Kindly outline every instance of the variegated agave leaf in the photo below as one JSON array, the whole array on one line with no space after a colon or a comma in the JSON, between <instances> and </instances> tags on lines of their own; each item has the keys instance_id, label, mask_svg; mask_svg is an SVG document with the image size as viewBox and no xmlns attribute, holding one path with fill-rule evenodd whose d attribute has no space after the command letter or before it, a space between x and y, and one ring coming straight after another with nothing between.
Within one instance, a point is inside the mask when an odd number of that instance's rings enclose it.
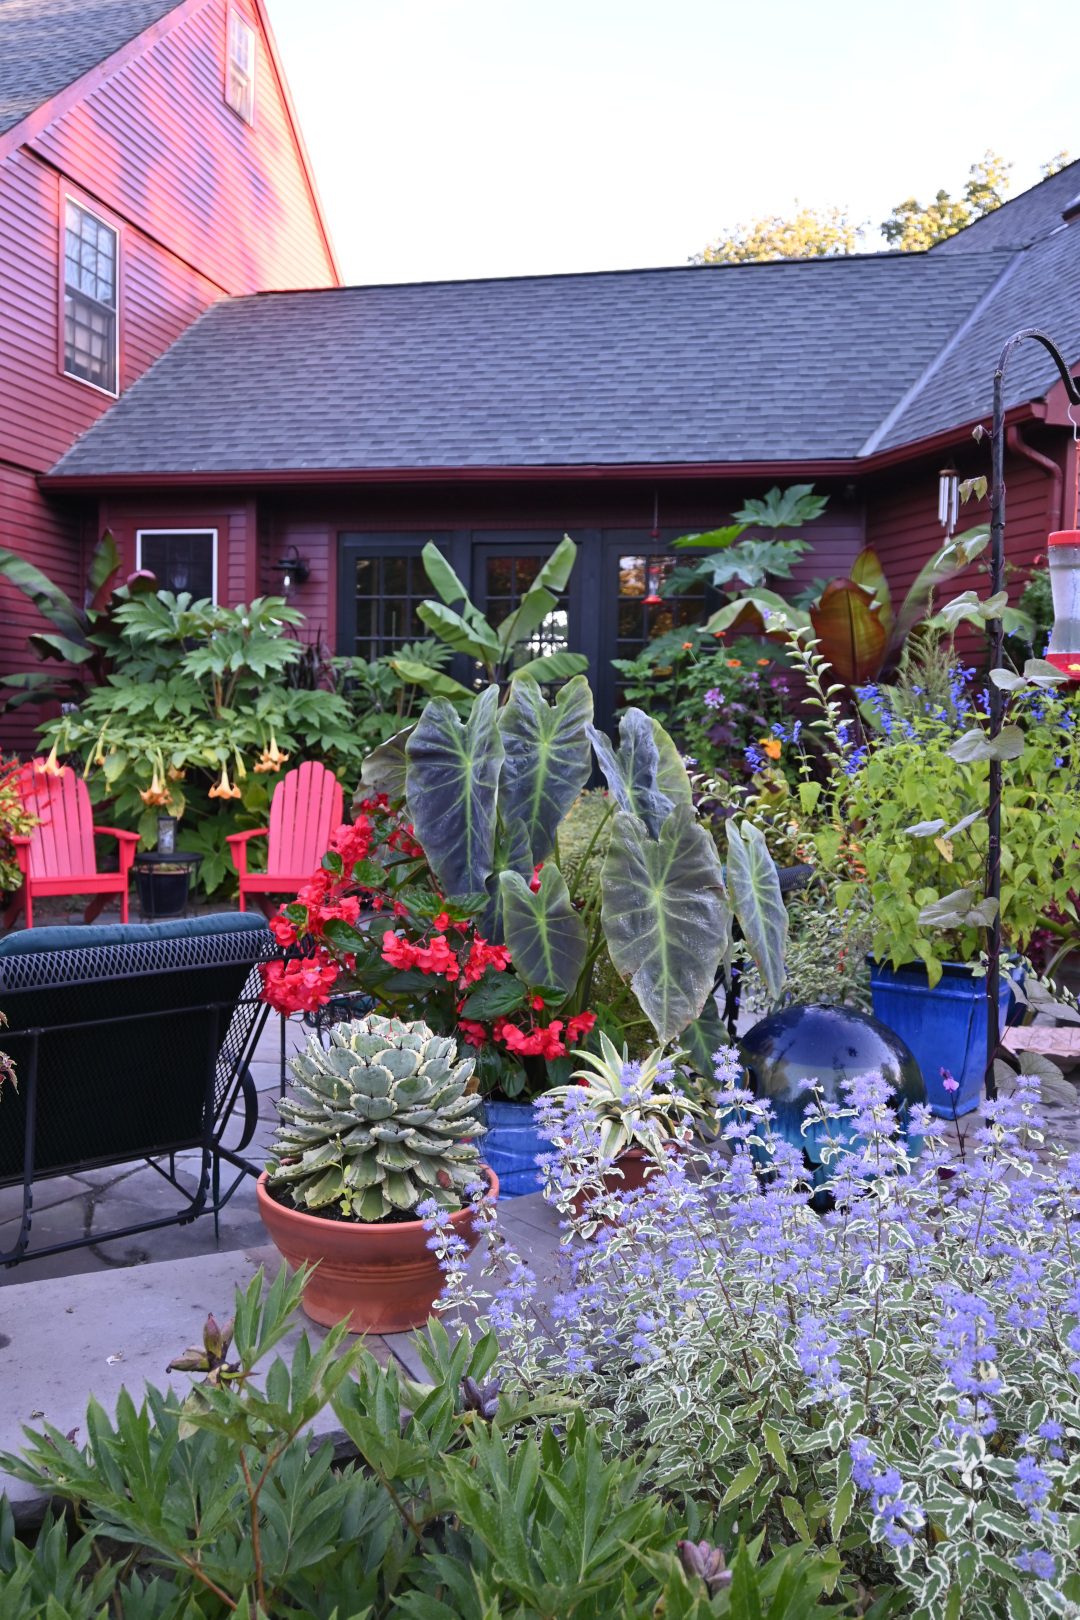
<instances>
[{"instance_id":1,"label":"variegated agave leaf","mask_svg":"<svg viewBox=\"0 0 1080 1620\"><path fill-rule=\"evenodd\" d=\"M776 868L760 829L745 820L739 830L733 817L726 824L729 853L727 875L731 901L751 954L773 1001L780 997L786 978L785 959L789 925Z\"/></svg>"},{"instance_id":2,"label":"variegated agave leaf","mask_svg":"<svg viewBox=\"0 0 1080 1620\"><path fill-rule=\"evenodd\" d=\"M538 892L534 893L523 877L513 872L503 872L499 881L503 904L504 937L518 975L532 986L548 986L569 993L575 986L585 965L587 946L585 925L571 904L565 880L558 868L549 862L542 870Z\"/></svg>"},{"instance_id":3,"label":"variegated agave leaf","mask_svg":"<svg viewBox=\"0 0 1080 1620\"><path fill-rule=\"evenodd\" d=\"M661 826L659 840L650 839L644 822L621 810L615 814L611 839L602 870L602 923L612 961L623 978L629 977L642 1009L651 1020L661 1041L673 1040L702 1012L730 937L731 915L713 839L694 819L693 807L682 803L673 810Z\"/></svg>"},{"instance_id":4,"label":"variegated agave leaf","mask_svg":"<svg viewBox=\"0 0 1080 1620\"><path fill-rule=\"evenodd\" d=\"M478 697L467 723L463 724L448 701L436 698L427 704L406 747L408 762L406 798L414 829L446 897L453 898L482 891L492 870L496 824L496 797L504 750L497 723L498 687L490 686Z\"/></svg>"},{"instance_id":5,"label":"variegated agave leaf","mask_svg":"<svg viewBox=\"0 0 1080 1620\"><path fill-rule=\"evenodd\" d=\"M674 808L675 801L659 786L661 759L651 719L641 710L631 707L622 716L619 729L620 745L617 753L606 734L595 729L591 724L585 727L618 808L645 823L649 837L656 839L664 821Z\"/></svg>"},{"instance_id":6,"label":"variegated agave leaf","mask_svg":"<svg viewBox=\"0 0 1080 1620\"><path fill-rule=\"evenodd\" d=\"M585 730L593 715L592 693L585 676L576 676L559 690L554 705L546 703L539 685L530 675L520 675L512 682L509 697L497 717L505 753L499 788L499 809L507 822L519 817L524 823L535 862L545 861L553 849L556 829L588 781L591 769L590 743Z\"/></svg>"}]
</instances>

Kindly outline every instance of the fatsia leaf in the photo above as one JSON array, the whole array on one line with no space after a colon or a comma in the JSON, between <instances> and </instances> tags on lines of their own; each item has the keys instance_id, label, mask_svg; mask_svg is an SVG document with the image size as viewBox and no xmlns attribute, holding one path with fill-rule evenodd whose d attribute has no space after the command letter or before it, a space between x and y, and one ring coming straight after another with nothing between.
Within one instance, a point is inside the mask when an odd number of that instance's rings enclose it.
<instances>
[{"instance_id":1,"label":"fatsia leaf","mask_svg":"<svg viewBox=\"0 0 1080 1620\"><path fill-rule=\"evenodd\" d=\"M608 736L588 724L586 730L612 793L621 811L634 815L644 822L650 838L657 838L663 823L674 807L674 801L659 788L660 755L655 738L651 719L641 710L630 707L622 716L619 729L620 745L617 754Z\"/></svg>"},{"instance_id":2,"label":"fatsia leaf","mask_svg":"<svg viewBox=\"0 0 1080 1620\"><path fill-rule=\"evenodd\" d=\"M558 868L549 862L543 867L537 892L517 873L508 871L500 874L499 885L502 896L504 936L517 974L532 986L549 986L568 994L574 987L585 964L587 947L584 923L571 904L565 880Z\"/></svg>"},{"instance_id":3,"label":"fatsia leaf","mask_svg":"<svg viewBox=\"0 0 1080 1620\"><path fill-rule=\"evenodd\" d=\"M791 485L782 493L777 485L769 490L763 499L748 499L737 513L732 514L736 521L749 525L754 524L775 529L782 527L798 527L813 520L824 511L828 497L813 496L813 484Z\"/></svg>"},{"instance_id":4,"label":"fatsia leaf","mask_svg":"<svg viewBox=\"0 0 1080 1620\"><path fill-rule=\"evenodd\" d=\"M391 801L401 800L405 795L407 766L406 745L416 726L410 725L382 743L366 756L361 765L361 778L354 805L371 793L385 793Z\"/></svg>"},{"instance_id":5,"label":"fatsia leaf","mask_svg":"<svg viewBox=\"0 0 1080 1620\"><path fill-rule=\"evenodd\" d=\"M888 634L891 634L895 621L890 589L880 560L873 548L868 546L859 553L848 575L853 583L870 592L877 606L878 615Z\"/></svg>"},{"instance_id":6,"label":"fatsia leaf","mask_svg":"<svg viewBox=\"0 0 1080 1620\"><path fill-rule=\"evenodd\" d=\"M726 824L729 854L727 872L731 901L751 954L772 999L779 999L786 978L785 959L789 925L776 868L760 829L745 820L740 831L732 817Z\"/></svg>"},{"instance_id":7,"label":"fatsia leaf","mask_svg":"<svg viewBox=\"0 0 1080 1620\"><path fill-rule=\"evenodd\" d=\"M593 698L586 678L577 675L558 691L554 704L547 703L535 678L521 674L511 685L508 699L497 715L505 756L499 787L499 807L504 820L522 819L535 863L546 860L554 845L556 829L588 781L591 770L590 741L585 729L593 718Z\"/></svg>"},{"instance_id":8,"label":"fatsia leaf","mask_svg":"<svg viewBox=\"0 0 1080 1620\"><path fill-rule=\"evenodd\" d=\"M679 752L670 736L655 717L652 721L653 734L659 757L657 776L657 784L661 792L675 804L693 802L691 783Z\"/></svg>"},{"instance_id":9,"label":"fatsia leaf","mask_svg":"<svg viewBox=\"0 0 1080 1620\"><path fill-rule=\"evenodd\" d=\"M565 652L558 652L540 656L525 663L510 673L510 681L515 681L523 676L532 676L540 685L565 681L587 671L589 666L588 658L580 654Z\"/></svg>"},{"instance_id":10,"label":"fatsia leaf","mask_svg":"<svg viewBox=\"0 0 1080 1620\"><path fill-rule=\"evenodd\" d=\"M630 978L637 999L662 1041L673 1039L701 1015L730 936L731 914L713 839L694 819L692 806L683 804L673 809L661 827L659 840L650 839L645 822L623 810L617 811L602 871L602 923L612 961L622 978Z\"/></svg>"},{"instance_id":11,"label":"fatsia leaf","mask_svg":"<svg viewBox=\"0 0 1080 1620\"><path fill-rule=\"evenodd\" d=\"M477 698L467 724L463 724L448 701L437 697L428 703L406 745L407 760L406 799L412 823L443 892L449 898L482 890L492 869L496 822L496 796L504 749L497 725L498 688L492 685Z\"/></svg>"},{"instance_id":12,"label":"fatsia leaf","mask_svg":"<svg viewBox=\"0 0 1080 1620\"><path fill-rule=\"evenodd\" d=\"M745 522L731 525L703 533L690 534L676 539L673 543L675 549L692 548L722 549L731 546L748 526Z\"/></svg>"},{"instance_id":13,"label":"fatsia leaf","mask_svg":"<svg viewBox=\"0 0 1080 1620\"><path fill-rule=\"evenodd\" d=\"M849 579L835 579L826 586L817 607L810 609L810 619L819 642L818 650L827 660L841 681L853 686L873 679L881 669L888 643L888 634L872 595Z\"/></svg>"}]
</instances>

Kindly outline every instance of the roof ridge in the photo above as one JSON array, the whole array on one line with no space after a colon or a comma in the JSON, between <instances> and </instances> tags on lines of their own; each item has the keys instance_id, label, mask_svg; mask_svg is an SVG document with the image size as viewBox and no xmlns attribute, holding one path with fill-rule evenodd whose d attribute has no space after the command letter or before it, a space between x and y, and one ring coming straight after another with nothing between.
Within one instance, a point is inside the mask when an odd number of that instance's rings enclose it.
<instances>
[{"instance_id":1,"label":"roof ridge","mask_svg":"<svg viewBox=\"0 0 1080 1620\"><path fill-rule=\"evenodd\" d=\"M976 303L949 340L933 359L856 453L856 459L872 455L909 407L929 383L1015 272L1026 248L997 249L1010 255L1010 261L991 286Z\"/></svg>"}]
</instances>

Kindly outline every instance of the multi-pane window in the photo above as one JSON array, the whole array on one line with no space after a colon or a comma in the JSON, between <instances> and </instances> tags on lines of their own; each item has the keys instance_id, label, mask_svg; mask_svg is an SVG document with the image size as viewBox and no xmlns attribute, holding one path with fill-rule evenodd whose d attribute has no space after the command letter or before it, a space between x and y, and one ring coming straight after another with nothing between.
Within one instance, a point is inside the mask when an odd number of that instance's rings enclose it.
<instances>
[{"instance_id":1,"label":"multi-pane window","mask_svg":"<svg viewBox=\"0 0 1080 1620\"><path fill-rule=\"evenodd\" d=\"M140 530L137 536L137 567L151 572L155 575L159 589L168 591L178 596L186 592L195 600L216 600L215 559L216 531L154 531Z\"/></svg>"},{"instance_id":2,"label":"multi-pane window","mask_svg":"<svg viewBox=\"0 0 1080 1620\"><path fill-rule=\"evenodd\" d=\"M418 605L433 594L419 554L411 555L356 556L355 563L356 628L354 654L370 661L395 652L405 643L423 639L431 634L417 616Z\"/></svg>"},{"instance_id":3,"label":"multi-pane window","mask_svg":"<svg viewBox=\"0 0 1080 1620\"><path fill-rule=\"evenodd\" d=\"M697 582L685 590L654 600L676 567L685 564L686 559L673 555L655 554L621 555L619 561L619 589L616 656L621 659L631 659L637 656L651 640L673 629L700 622L705 604L705 587L703 582Z\"/></svg>"},{"instance_id":4,"label":"multi-pane window","mask_svg":"<svg viewBox=\"0 0 1080 1620\"><path fill-rule=\"evenodd\" d=\"M535 582L547 559L543 556L510 555L502 557L487 557L485 573L485 611L489 622L496 627L518 609L524 596ZM542 655L569 650L568 629L568 599L565 592L558 596L557 605L517 650L515 661L520 665Z\"/></svg>"},{"instance_id":5,"label":"multi-pane window","mask_svg":"<svg viewBox=\"0 0 1080 1620\"><path fill-rule=\"evenodd\" d=\"M64 371L109 393L117 392L117 297L118 233L68 198L65 203L64 298Z\"/></svg>"},{"instance_id":6,"label":"multi-pane window","mask_svg":"<svg viewBox=\"0 0 1080 1620\"><path fill-rule=\"evenodd\" d=\"M237 11L229 9L225 95L228 106L250 125L254 120L255 54L255 32Z\"/></svg>"}]
</instances>

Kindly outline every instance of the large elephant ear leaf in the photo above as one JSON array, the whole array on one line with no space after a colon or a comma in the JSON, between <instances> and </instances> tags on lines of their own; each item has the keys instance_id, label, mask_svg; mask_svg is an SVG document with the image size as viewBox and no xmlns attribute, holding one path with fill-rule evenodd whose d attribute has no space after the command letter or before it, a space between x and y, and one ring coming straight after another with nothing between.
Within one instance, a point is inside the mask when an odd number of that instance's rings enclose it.
<instances>
[{"instance_id":1,"label":"large elephant ear leaf","mask_svg":"<svg viewBox=\"0 0 1080 1620\"><path fill-rule=\"evenodd\" d=\"M776 868L760 829L745 820L740 831L732 818L726 824L729 853L727 875L732 904L751 954L772 999L778 1000L786 979L785 959L789 925Z\"/></svg>"},{"instance_id":2,"label":"large elephant ear leaf","mask_svg":"<svg viewBox=\"0 0 1080 1620\"><path fill-rule=\"evenodd\" d=\"M533 876L534 864L530 843L524 821L516 817L497 828L494 850L493 868L486 885L490 899L482 920L483 937L488 943L499 944L504 943L503 896L498 879L504 871L514 871L528 880Z\"/></svg>"},{"instance_id":3,"label":"large elephant ear leaf","mask_svg":"<svg viewBox=\"0 0 1080 1620\"><path fill-rule=\"evenodd\" d=\"M478 698L466 725L461 722L448 700L435 699L427 704L406 746L407 761L406 800L413 827L445 896L450 898L483 891L493 865L498 780L504 753L497 722L498 687L490 686Z\"/></svg>"},{"instance_id":4,"label":"large elephant ear leaf","mask_svg":"<svg viewBox=\"0 0 1080 1620\"><path fill-rule=\"evenodd\" d=\"M538 891L534 893L526 880L515 872L503 872L499 879L503 905L504 936L516 971L529 985L550 987L569 993L576 985L586 961L587 945L584 923L571 904L565 880L557 868L548 862L541 873Z\"/></svg>"},{"instance_id":5,"label":"large elephant ear leaf","mask_svg":"<svg viewBox=\"0 0 1080 1620\"><path fill-rule=\"evenodd\" d=\"M652 720L642 711L633 707L624 713L620 722L620 744L617 754L607 735L588 724L586 731L620 811L634 816L643 821L651 838L657 838L663 823L674 807L674 801L659 786L660 754L654 734Z\"/></svg>"},{"instance_id":6,"label":"large elephant ear leaf","mask_svg":"<svg viewBox=\"0 0 1080 1620\"><path fill-rule=\"evenodd\" d=\"M671 812L661 827L659 840L650 839L643 821L621 810L614 817L612 834L602 870L602 924L613 964L624 979L629 977L638 1000L662 1042L676 1038L702 1012L730 937L731 917L719 860L712 838L694 819L693 807L682 803Z\"/></svg>"},{"instance_id":7,"label":"large elephant ear leaf","mask_svg":"<svg viewBox=\"0 0 1080 1620\"><path fill-rule=\"evenodd\" d=\"M721 1019L714 995L709 995L699 1017L690 1023L679 1037L679 1043L691 1067L701 1076L712 1082L715 1077L714 1055L721 1048L730 1044L727 1030Z\"/></svg>"},{"instance_id":8,"label":"large elephant ear leaf","mask_svg":"<svg viewBox=\"0 0 1080 1620\"><path fill-rule=\"evenodd\" d=\"M691 785L687 771L675 743L658 721L654 718L651 723L658 756L657 784L660 791L675 804L683 803L692 804L693 800Z\"/></svg>"},{"instance_id":9,"label":"large elephant ear leaf","mask_svg":"<svg viewBox=\"0 0 1080 1620\"><path fill-rule=\"evenodd\" d=\"M361 766L360 783L354 798L354 811L369 792L384 793L390 801L397 801L405 797L407 768L406 745L416 726L410 725L379 745L366 756Z\"/></svg>"},{"instance_id":10,"label":"large elephant ear leaf","mask_svg":"<svg viewBox=\"0 0 1080 1620\"><path fill-rule=\"evenodd\" d=\"M591 769L590 745L585 726L592 720L593 704L591 689L583 676L577 676L561 688L553 705L546 703L538 683L530 676L520 676L511 684L509 697L497 716L506 755L499 786L499 807L506 822L518 817L524 822L535 862L546 860L553 848L556 829L588 781Z\"/></svg>"}]
</instances>

